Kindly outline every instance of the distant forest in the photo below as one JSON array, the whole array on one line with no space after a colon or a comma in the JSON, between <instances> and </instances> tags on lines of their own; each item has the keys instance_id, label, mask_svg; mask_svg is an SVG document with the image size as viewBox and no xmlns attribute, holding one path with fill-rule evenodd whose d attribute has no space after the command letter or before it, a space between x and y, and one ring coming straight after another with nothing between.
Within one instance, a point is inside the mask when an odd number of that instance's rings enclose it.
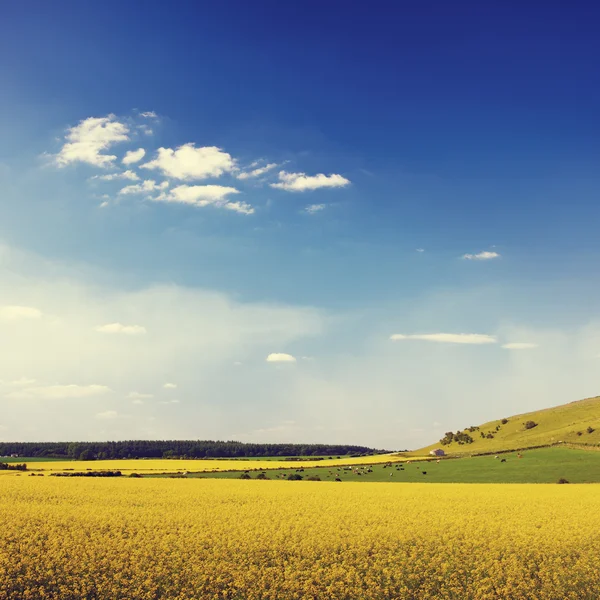
<instances>
[{"instance_id":1,"label":"distant forest","mask_svg":"<svg viewBox=\"0 0 600 600\"><path fill-rule=\"evenodd\" d=\"M348 445L305 444L274 444L244 443L232 441L182 441L178 440L162 441L153 441L136 440L132 441L98 442L0 442L0 456L17 455L27 457L47 457L80 460L137 458L243 458L271 456L287 457L310 456L334 456L375 454L385 452L362 446Z\"/></svg>"}]
</instances>

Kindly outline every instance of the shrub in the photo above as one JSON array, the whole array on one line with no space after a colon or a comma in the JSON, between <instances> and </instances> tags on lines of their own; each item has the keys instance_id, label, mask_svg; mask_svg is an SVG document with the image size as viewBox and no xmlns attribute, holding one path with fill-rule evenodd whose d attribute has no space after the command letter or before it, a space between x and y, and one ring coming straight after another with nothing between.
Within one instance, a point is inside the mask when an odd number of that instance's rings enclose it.
<instances>
[{"instance_id":1,"label":"shrub","mask_svg":"<svg viewBox=\"0 0 600 600\"><path fill-rule=\"evenodd\" d=\"M590 434L594 432L596 430L590 426L588 426L587 430L586 430L588 434Z\"/></svg>"},{"instance_id":2,"label":"shrub","mask_svg":"<svg viewBox=\"0 0 600 600\"><path fill-rule=\"evenodd\" d=\"M537 426L538 424L535 422L531 420L528 421L524 423L524 428L527 430L531 429Z\"/></svg>"},{"instance_id":3,"label":"shrub","mask_svg":"<svg viewBox=\"0 0 600 600\"><path fill-rule=\"evenodd\" d=\"M450 432L446 432L444 437L440 441L441 445L446 445L451 443L454 441L460 444L469 444L473 442L473 438L467 433L458 431L456 433Z\"/></svg>"},{"instance_id":4,"label":"shrub","mask_svg":"<svg viewBox=\"0 0 600 600\"><path fill-rule=\"evenodd\" d=\"M501 422L504 425L508 423L508 419L507 418L503 418Z\"/></svg>"},{"instance_id":5,"label":"shrub","mask_svg":"<svg viewBox=\"0 0 600 600\"><path fill-rule=\"evenodd\" d=\"M569 482L568 480L564 478L560 478L557 482L559 484L568 484Z\"/></svg>"},{"instance_id":6,"label":"shrub","mask_svg":"<svg viewBox=\"0 0 600 600\"><path fill-rule=\"evenodd\" d=\"M321 478L317 475L313 475L306 478L307 481L321 481Z\"/></svg>"},{"instance_id":7,"label":"shrub","mask_svg":"<svg viewBox=\"0 0 600 600\"><path fill-rule=\"evenodd\" d=\"M251 476L247 473L243 473L240 475L240 479L242 479L246 480L251 479Z\"/></svg>"},{"instance_id":8,"label":"shrub","mask_svg":"<svg viewBox=\"0 0 600 600\"><path fill-rule=\"evenodd\" d=\"M27 470L27 466L25 463L21 464L13 464L0 462L0 470L10 470L25 471Z\"/></svg>"},{"instance_id":9,"label":"shrub","mask_svg":"<svg viewBox=\"0 0 600 600\"><path fill-rule=\"evenodd\" d=\"M288 480L293 481L303 480L302 479L304 478L300 475L295 473L294 474L290 474L288 477Z\"/></svg>"},{"instance_id":10,"label":"shrub","mask_svg":"<svg viewBox=\"0 0 600 600\"><path fill-rule=\"evenodd\" d=\"M583 434L583 432L579 431L577 432L577 436L582 436Z\"/></svg>"},{"instance_id":11,"label":"shrub","mask_svg":"<svg viewBox=\"0 0 600 600\"><path fill-rule=\"evenodd\" d=\"M264 473L259 473L255 479L266 480L270 478L263 472Z\"/></svg>"}]
</instances>

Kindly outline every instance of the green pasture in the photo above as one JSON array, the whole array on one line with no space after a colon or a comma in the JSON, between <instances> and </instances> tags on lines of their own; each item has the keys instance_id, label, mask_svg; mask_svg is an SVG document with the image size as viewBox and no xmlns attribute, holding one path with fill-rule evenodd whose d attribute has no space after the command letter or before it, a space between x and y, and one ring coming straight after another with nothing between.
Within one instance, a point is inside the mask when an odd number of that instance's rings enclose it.
<instances>
[{"instance_id":1,"label":"green pasture","mask_svg":"<svg viewBox=\"0 0 600 600\"><path fill-rule=\"evenodd\" d=\"M263 471L269 479L286 479L293 474L301 475L304 480L310 477L318 476L323 481L335 481L336 477L343 481L368 482L473 483L556 483L560 478L565 479L570 483L600 483L600 451L553 447L522 452L520 459L517 452L500 454L497 459L493 456L486 456L445 459L422 462L395 463L391 466L377 465L356 467L351 470L341 468L315 467L300 469L294 468ZM234 472L204 473L188 473L187 478L240 478L241 471ZM262 471L248 471L252 480Z\"/></svg>"}]
</instances>

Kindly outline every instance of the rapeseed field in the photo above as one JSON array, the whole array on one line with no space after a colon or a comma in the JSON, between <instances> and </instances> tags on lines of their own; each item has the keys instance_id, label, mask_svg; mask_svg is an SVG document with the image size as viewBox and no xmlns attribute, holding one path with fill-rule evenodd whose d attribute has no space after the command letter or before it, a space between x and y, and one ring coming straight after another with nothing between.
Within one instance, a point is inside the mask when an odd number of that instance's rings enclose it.
<instances>
[{"instance_id":1,"label":"rapeseed field","mask_svg":"<svg viewBox=\"0 0 600 600\"><path fill-rule=\"evenodd\" d=\"M0 490L0 600L33 599L250 599L448 599L577 600L598 598L600 585L600 493L595 485L499 485L347 483L268 481L141 479L75 479L20 475L1 478Z\"/></svg>"},{"instance_id":2,"label":"rapeseed field","mask_svg":"<svg viewBox=\"0 0 600 600\"><path fill-rule=\"evenodd\" d=\"M312 466L327 467L335 467L347 465L377 464L407 460L401 454L382 454L378 455L357 457L345 457L319 460L309 459L293 461L277 460L269 460L201 459L140 459L81 461L68 461L28 462L24 459L29 470L55 472L63 471L108 470L118 470L124 473L136 472L140 473L189 471L194 472L205 472L257 470L308 467Z\"/></svg>"}]
</instances>

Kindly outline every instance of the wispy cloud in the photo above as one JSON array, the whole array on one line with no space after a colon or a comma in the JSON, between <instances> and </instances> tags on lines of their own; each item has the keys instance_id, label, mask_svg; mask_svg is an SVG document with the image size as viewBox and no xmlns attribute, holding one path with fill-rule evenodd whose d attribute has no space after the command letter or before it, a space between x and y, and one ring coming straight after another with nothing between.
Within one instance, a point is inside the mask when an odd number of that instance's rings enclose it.
<instances>
[{"instance_id":1,"label":"wispy cloud","mask_svg":"<svg viewBox=\"0 0 600 600\"><path fill-rule=\"evenodd\" d=\"M169 182L165 181L159 184L152 180L144 180L143 183L130 185L123 188L117 192L121 195L126 195L147 194L155 191L164 190L169 186Z\"/></svg>"},{"instance_id":2,"label":"wispy cloud","mask_svg":"<svg viewBox=\"0 0 600 600\"><path fill-rule=\"evenodd\" d=\"M502 345L502 348L510 350L518 350L533 349L538 347L538 345L534 343L522 342L513 342Z\"/></svg>"},{"instance_id":3,"label":"wispy cloud","mask_svg":"<svg viewBox=\"0 0 600 600\"><path fill-rule=\"evenodd\" d=\"M330 188L343 187L349 185L350 181L344 177L338 174L324 175L326 174L319 174L312 176L307 175L304 173L291 173L284 171L279 171L279 182L270 184L271 187L294 192L300 192L309 190L313 190L321 188Z\"/></svg>"},{"instance_id":4,"label":"wispy cloud","mask_svg":"<svg viewBox=\"0 0 600 600\"><path fill-rule=\"evenodd\" d=\"M309 214L314 214L318 212L322 211L326 208L326 204L311 204L304 209L304 213L305 212Z\"/></svg>"},{"instance_id":5,"label":"wispy cloud","mask_svg":"<svg viewBox=\"0 0 600 600\"><path fill-rule=\"evenodd\" d=\"M489 260L501 257L500 253L487 251L483 251L477 254L464 254L461 258L468 260Z\"/></svg>"},{"instance_id":6,"label":"wispy cloud","mask_svg":"<svg viewBox=\"0 0 600 600\"><path fill-rule=\"evenodd\" d=\"M42 312L36 308L27 306L11 305L0 306L0 319L7 320L34 319L40 319L42 316Z\"/></svg>"},{"instance_id":7,"label":"wispy cloud","mask_svg":"<svg viewBox=\"0 0 600 600\"><path fill-rule=\"evenodd\" d=\"M144 118L158 118L158 116L156 112L154 111L146 111L140 113L140 116Z\"/></svg>"},{"instance_id":8,"label":"wispy cloud","mask_svg":"<svg viewBox=\"0 0 600 600\"><path fill-rule=\"evenodd\" d=\"M99 180L110 181L122 179L136 181L138 181L140 178L136 173L130 170L127 170L122 172L103 175L96 175L90 178L92 180Z\"/></svg>"},{"instance_id":9,"label":"wispy cloud","mask_svg":"<svg viewBox=\"0 0 600 600\"><path fill-rule=\"evenodd\" d=\"M282 353L271 353L266 357L266 362L275 363L279 362L290 363L296 363L296 358L290 354Z\"/></svg>"},{"instance_id":10,"label":"wispy cloud","mask_svg":"<svg viewBox=\"0 0 600 600\"><path fill-rule=\"evenodd\" d=\"M164 389L175 389L178 387L176 383L166 382L163 386Z\"/></svg>"},{"instance_id":11,"label":"wispy cloud","mask_svg":"<svg viewBox=\"0 0 600 600\"><path fill-rule=\"evenodd\" d=\"M55 165L63 167L76 162L81 162L100 167L111 167L117 156L101 153L119 142L129 141L129 127L118 120L113 113L105 117L91 117L83 120L77 125L67 130L66 141L59 152L54 158Z\"/></svg>"},{"instance_id":12,"label":"wispy cloud","mask_svg":"<svg viewBox=\"0 0 600 600\"><path fill-rule=\"evenodd\" d=\"M104 395L112 391L109 387L102 385L84 385L71 384L67 385L54 385L31 387L9 393L6 397L16 399L36 399L51 400L84 398Z\"/></svg>"},{"instance_id":13,"label":"wispy cloud","mask_svg":"<svg viewBox=\"0 0 600 600\"><path fill-rule=\"evenodd\" d=\"M158 197L152 198L153 201L171 203L184 204L197 207L213 206L226 209L245 214L253 214L254 210L247 202L233 201L228 200L228 196L241 193L235 188L226 186L212 185L181 185L174 188L167 193L160 194Z\"/></svg>"},{"instance_id":14,"label":"wispy cloud","mask_svg":"<svg viewBox=\"0 0 600 600\"><path fill-rule=\"evenodd\" d=\"M260 167L255 168L249 171L241 172L235 176L239 179L242 180L258 177L270 171L279 165L276 163L270 163Z\"/></svg>"},{"instance_id":15,"label":"wispy cloud","mask_svg":"<svg viewBox=\"0 0 600 600\"><path fill-rule=\"evenodd\" d=\"M431 334L394 334L389 338L393 341L410 340L416 340L442 343L465 344L472 344L476 345L487 344L493 344L497 343L497 337L483 334L463 333L458 334L446 333L435 333Z\"/></svg>"},{"instance_id":16,"label":"wispy cloud","mask_svg":"<svg viewBox=\"0 0 600 600\"><path fill-rule=\"evenodd\" d=\"M127 151L123 159L122 158L122 163L126 165L133 164L138 162L144 157L146 153L143 148L140 148L136 150Z\"/></svg>"},{"instance_id":17,"label":"wispy cloud","mask_svg":"<svg viewBox=\"0 0 600 600\"><path fill-rule=\"evenodd\" d=\"M95 328L96 331L101 333L112 334L138 335L147 333L145 327L137 325L125 325L118 323L114 323L102 325Z\"/></svg>"},{"instance_id":18,"label":"wispy cloud","mask_svg":"<svg viewBox=\"0 0 600 600\"><path fill-rule=\"evenodd\" d=\"M35 379L28 378L26 377L22 377L22 378L15 380L11 381L9 385L16 386L31 386L36 383Z\"/></svg>"},{"instance_id":19,"label":"wispy cloud","mask_svg":"<svg viewBox=\"0 0 600 600\"><path fill-rule=\"evenodd\" d=\"M119 416L117 412L113 410L108 410L106 411L97 413L94 418L101 419L114 419L118 417Z\"/></svg>"},{"instance_id":20,"label":"wispy cloud","mask_svg":"<svg viewBox=\"0 0 600 600\"><path fill-rule=\"evenodd\" d=\"M224 173L232 171L235 167L235 160L228 153L217 147L204 147L196 148L193 143L187 143L175 149L162 147L158 149L156 158L142 165L141 168L158 170L168 177L181 180L199 180L211 177L219 177Z\"/></svg>"},{"instance_id":21,"label":"wispy cloud","mask_svg":"<svg viewBox=\"0 0 600 600\"><path fill-rule=\"evenodd\" d=\"M153 394L146 393L142 393L135 391L131 391L127 396L128 399L135 400L139 400L150 399L154 397Z\"/></svg>"}]
</instances>

